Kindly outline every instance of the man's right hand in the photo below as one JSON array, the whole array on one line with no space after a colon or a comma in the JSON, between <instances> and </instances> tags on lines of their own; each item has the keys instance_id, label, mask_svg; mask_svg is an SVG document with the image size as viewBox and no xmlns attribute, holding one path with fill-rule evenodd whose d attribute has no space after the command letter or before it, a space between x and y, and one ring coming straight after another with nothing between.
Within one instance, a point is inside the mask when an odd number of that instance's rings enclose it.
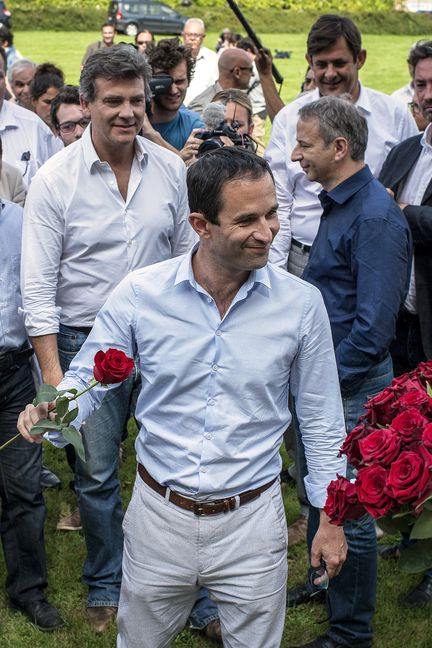
<instances>
[{"instance_id":1,"label":"man's right hand","mask_svg":"<svg viewBox=\"0 0 432 648\"><path fill-rule=\"evenodd\" d=\"M31 435L30 431L33 425L37 423L39 420L49 418L48 409L50 404L47 402L38 404L37 406L30 404L26 406L25 410L21 412L18 418L17 429L26 441L39 444L43 442L42 433L37 435Z\"/></svg>"},{"instance_id":2,"label":"man's right hand","mask_svg":"<svg viewBox=\"0 0 432 648\"><path fill-rule=\"evenodd\" d=\"M270 50L266 48L260 48L255 58L255 64L258 71L260 77L263 76L272 76L272 55Z\"/></svg>"}]
</instances>

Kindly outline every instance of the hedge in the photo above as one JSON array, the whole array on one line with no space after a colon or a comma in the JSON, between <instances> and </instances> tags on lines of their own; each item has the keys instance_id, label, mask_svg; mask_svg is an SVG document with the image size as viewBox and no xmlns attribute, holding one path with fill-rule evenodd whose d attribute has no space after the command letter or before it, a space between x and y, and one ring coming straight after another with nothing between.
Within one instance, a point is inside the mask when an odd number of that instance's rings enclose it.
<instances>
[{"instance_id":1,"label":"hedge","mask_svg":"<svg viewBox=\"0 0 432 648\"><path fill-rule=\"evenodd\" d=\"M333 0L259 0L259 8L248 8L257 6L256 0L241 0L240 5L253 26L259 26L258 33L306 33L318 16L327 12L343 13L351 16L363 33L377 34L381 33L415 35L432 34L432 17L427 14L416 14L390 10L393 5L393 0L346 0L344 12L339 11L340 2ZM93 0L9 0L8 5L12 13L13 30L36 30L91 31L97 30L107 17L108 0L104 0L98 4ZM241 31L240 25L227 6L225 0L197 0L189 7L178 7L178 0L163 0L185 15L202 17L209 31L218 31L227 26ZM316 8L307 10L298 10L299 6ZM361 7L362 11L355 11Z\"/></svg>"}]
</instances>

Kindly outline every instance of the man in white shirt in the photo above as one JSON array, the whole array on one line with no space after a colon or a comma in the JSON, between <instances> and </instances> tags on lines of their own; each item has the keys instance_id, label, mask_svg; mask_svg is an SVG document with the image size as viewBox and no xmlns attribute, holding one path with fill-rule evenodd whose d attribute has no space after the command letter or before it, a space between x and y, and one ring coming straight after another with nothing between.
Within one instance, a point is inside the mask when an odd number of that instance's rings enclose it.
<instances>
[{"instance_id":1,"label":"man in white shirt","mask_svg":"<svg viewBox=\"0 0 432 648\"><path fill-rule=\"evenodd\" d=\"M119 281L130 271L186 252L194 242L195 236L187 220L188 212L184 165L179 157L138 136L145 115L145 99L150 71L147 61L132 47L119 45L98 50L87 61L81 76L81 100L85 117L92 120L81 139L71 144L48 162L37 174L31 186L26 205L23 246L23 304L26 326L38 358L44 383L58 384L92 327L96 314ZM76 481L82 523L87 544L87 557L84 569L84 582L89 586L88 605L88 621L95 632L103 632L115 614L119 596L122 552L122 511L117 473L119 445L127 414L132 381L130 379L85 425L84 436L88 457L87 464L77 460Z\"/></svg>"},{"instance_id":2,"label":"man in white shirt","mask_svg":"<svg viewBox=\"0 0 432 648\"><path fill-rule=\"evenodd\" d=\"M266 161L238 147L225 147L200 158L188 171L190 222L199 237L199 245L186 255L131 273L117 287L97 317L93 331L59 388L81 388L92 376L94 351L112 346L138 357L142 383L136 414L140 427L136 448L139 463L134 493L124 521L125 541L122 587L118 623L117 648L167 648L183 627L200 586L207 586L218 604L224 645L254 648L280 648L285 616L285 587L287 571L286 523L279 482L281 436L290 419L287 395L290 382L298 401L309 472L305 482L311 500L322 509L328 484L336 472L345 471L345 460L338 456L339 445L345 436L341 400L329 324L322 299L316 288L267 263L271 242L278 230L277 205L273 180ZM343 530L331 524L322 510L319 529L314 539L311 560L315 570L325 561L329 578L338 575L347 553ZM121 386L90 390L80 399L78 424ZM37 408L29 405L20 417L19 429L28 441L36 441L28 433L32 423L46 413L47 403ZM324 572L313 580L317 585L327 578ZM63 442L56 432L52 442Z\"/></svg>"},{"instance_id":3,"label":"man in white shirt","mask_svg":"<svg viewBox=\"0 0 432 648\"><path fill-rule=\"evenodd\" d=\"M291 162L291 153L296 143L297 114L300 107L316 100L321 96L349 93L368 123L369 137L365 160L376 177L379 173L383 163L392 147L405 139L418 133L415 122L407 107L389 96L361 85L357 74L366 61L366 51L361 48L361 33L350 19L334 15L323 15L313 26L308 36L308 52L306 57L314 73L317 88L299 97L280 111L274 119L271 137L265 155L275 176L279 205L280 232L276 238L270 258L274 262L286 268L289 254L288 269L301 275L302 257L308 253L317 232L322 210L317 196L322 187L317 182L310 182L298 162Z\"/></svg>"},{"instance_id":4,"label":"man in white shirt","mask_svg":"<svg viewBox=\"0 0 432 648\"><path fill-rule=\"evenodd\" d=\"M310 181L298 161L291 161L291 154L297 142L296 135L299 108L322 97L348 93L367 122L369 134L365 160L374 175L378 175L390 149L404 139L419 132L408 107L387 95L360 85L358 75L366 60L366 51L362 49L360 32L350 18L329 14L319 17L308 34L306 59L314 73L316 89L302 95L278 112L274 120L270 141L265 154L275 177L279 207L280 231L273 245L269 259L300 277L308 261L310 250L318 230L323 209L317 196L323 187L317 182ZM357 579L347 579L342 583L335 583L331 592L337 591L340 603L330 616L330 631L304 646L310 648L336 648L339 644L362 648L369 648L372 641L372 622L374 605L372 589L375 583L374 566L370 561L365 571L357 560ZM355 525L346 532L349 548L348 561L356 561L356 535L363 534L359 551L364 555L373 554L376 541L370 522L359 530ZM306 583L288 592L288 605L294 605L313 601ZM301 440L297 439L297 452L296 463L300 497L304 506L307 500L301 488L302 481L300 472L303 462ZM371 595L366 607L364 591L371 588Z\"/></svg>"},{"instance_id":5,"label":"man in white shirt","mask_svg":"<svg viewBox=\"0 0 432 648\"><path fill-rule=\"evenodd\" d=\"M5 101L6 81L6 58L3 48L0 48L0 135L3 146L3 160L19 169L26 187L30 184L32 178L40 166L56 152L63 148L61 141L57 140L51 131L36 114L9 101Z\"/></svg>"},{"instance_id":6,"label":"man in white shirt","mask_svg":"<svg viewBox=\"0 0 432 648\"><path fill-rule=\"evenodd\" d=\"M204 21L198 18L190 18L185 24L182 36L183 36L184 44L191 48L192 54L195 60L195 65L192 78L187 91L185 99L185 105L188 106L194 98L217 80L218 76L218 58L217 53L201 45L206 35Z\"/></svg>"}]
</instances>

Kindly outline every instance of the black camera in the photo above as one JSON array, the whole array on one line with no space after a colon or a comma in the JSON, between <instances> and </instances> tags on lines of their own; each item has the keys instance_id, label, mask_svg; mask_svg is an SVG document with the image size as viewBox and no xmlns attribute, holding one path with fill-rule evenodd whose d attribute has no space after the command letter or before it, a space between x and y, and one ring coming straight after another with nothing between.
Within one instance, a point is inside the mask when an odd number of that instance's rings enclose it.
<instances>
[{"instance_id":1,"label":"black camera","mask_svg":"<svg viewBox=\"0 0 432 648\"><path fill-rule=\"evenodd\" d=\"M226 136L232 141L235 146L241 146L250 150L254 149L252 139L248 135L238 133L239 124L234 121L231 126L224 122L222 120L218 127L214 129L204 131L195 135L196 138L203 140L198 149L197 158L211 151L224 147L225 145L221 138L222 136Z\"/></svg>"}]
</instances>

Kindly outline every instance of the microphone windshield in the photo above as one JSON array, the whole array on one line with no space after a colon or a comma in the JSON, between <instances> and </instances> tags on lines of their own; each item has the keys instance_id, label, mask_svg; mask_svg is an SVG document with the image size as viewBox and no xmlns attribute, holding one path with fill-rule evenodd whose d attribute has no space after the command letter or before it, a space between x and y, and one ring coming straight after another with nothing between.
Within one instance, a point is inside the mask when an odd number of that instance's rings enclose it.
<instances>
[{"instance_id":1,"label":"microphone windshield","mask_svg":"<svg viewBox=\"0 0 432 648\"><path fill-rule=\"evenodd\" d=\"M214 102L216 103L209 103L204 110L202 114L202 118L204 122L206 129L211 130L217 129L220 125L225 119L225 112L226 108L223 104Z\"/></svg>"}]
</instances>

